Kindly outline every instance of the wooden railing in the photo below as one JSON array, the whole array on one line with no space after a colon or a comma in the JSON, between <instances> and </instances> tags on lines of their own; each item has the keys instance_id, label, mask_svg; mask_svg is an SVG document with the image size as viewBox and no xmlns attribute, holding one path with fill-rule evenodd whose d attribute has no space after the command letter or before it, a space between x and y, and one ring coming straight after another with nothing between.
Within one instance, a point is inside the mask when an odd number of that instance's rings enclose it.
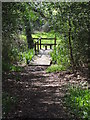
<instances>
[{"instance_id":1,"label":"wooden railing","mask_svg":"<svg viewBox=\"0 0 90 120\"><path fill-rule=\"evenodd\" d=\"M37 54L39 52L39 48L41 49L42 44L44 47L45 45L45 50L47 50L47 46L50 46L50 49L52 49L53 44L56 48L56 36L55 34L55 38L41 38L43 37L37 38L33 38L34 41L36 39L34 46L35 50L35 54ZM54 40L54 43L41 43L42 40ZM41 47L39 47L39 46L40 46Z\"/></svg>"}]
</instances>

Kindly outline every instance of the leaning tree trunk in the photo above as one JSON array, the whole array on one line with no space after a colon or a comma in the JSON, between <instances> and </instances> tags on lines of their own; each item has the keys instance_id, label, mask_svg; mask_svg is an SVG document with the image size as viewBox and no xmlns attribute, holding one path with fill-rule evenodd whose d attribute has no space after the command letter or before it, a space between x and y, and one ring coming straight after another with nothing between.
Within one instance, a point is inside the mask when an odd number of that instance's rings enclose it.
<instances>
[{"instance_id":1,"label":"leaning tree trunk","mask_svg":"<svg viewBox=\"0 0 90 120\"><path fill-rule=\"evenodd\" d=\"M25 21L25 26L27 39L28 47L30 49L32 49L34 44L33 41L31 34L31 30L30 21L26 20Z\"/></svg>"},{"instance_id":2,"label":"leaning tree trunk","mask_svg":"<svg viewBox=\"0 0 90 120\"><path fill-rule=\"evenodd\" d=\"M70 56L72 67L73 72L74 72L75 66L73 55L71 42L71 24L69 19L69 30L68 34L69 38L69 46L70 52Z\"/></svg>"}]
</instances>

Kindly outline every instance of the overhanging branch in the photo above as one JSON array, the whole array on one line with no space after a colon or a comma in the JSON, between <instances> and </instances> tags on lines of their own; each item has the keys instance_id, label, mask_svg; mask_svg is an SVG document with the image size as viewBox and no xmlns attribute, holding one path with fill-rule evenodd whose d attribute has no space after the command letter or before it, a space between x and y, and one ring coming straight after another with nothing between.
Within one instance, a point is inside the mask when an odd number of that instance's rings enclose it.
<instances>
[{"instance_id":1,"label":"overhanging branch","mask_svg":"<svg viewBox=\"0 0 90 120\"><path fill-rule=\"evenodd\" d=\"M31 4L27 3L31 8L33 11L39 13L45 20L49 19L42 13L43 12L39 10L34 7L33 7L29 5Z\"/></svg>"}]
</instances>

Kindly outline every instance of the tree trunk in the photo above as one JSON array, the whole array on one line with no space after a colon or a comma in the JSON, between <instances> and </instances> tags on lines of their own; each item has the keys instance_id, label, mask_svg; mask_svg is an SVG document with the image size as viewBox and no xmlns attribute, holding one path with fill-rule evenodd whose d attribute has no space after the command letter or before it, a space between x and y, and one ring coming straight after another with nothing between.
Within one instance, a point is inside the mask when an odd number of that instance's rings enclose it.
<instances>
[{"instance_id":1,"label":"tree trunk","mask_svg":"<svg viewBox=\"0 0 90 120\"><path fill-rule=\"evenodd\" d=\"M75 68L73 67L75 67L73 55L71 42L71 24L69 19L69 34L68 32L69 38L69 46L70 52L70 56L72 67L73 73Z\"/></svg>"},{"instance_id":2,"label":"tree trunk","mask_svg":"<svg viewBox=\"0 0 90 120\"><path fill-rule=\"evenodd\" d=\"M34 44L33 41L31 34L31 28L30 23L27 19L25 22L26 35L27 37L28 48L31 49L32 49Z\"/></svg>"},{"instance_id":3,"label":"tree trunk","mask_svg":"<svg viewBox=\"0 0 90 120\"><path fill-rule=\"evenodd\" d=\"M90 29L89 27L89 32L88 37L89 35L88 40L88 49L87 53L88 59L88 72L89 70L88 76L90 79Z\"/></svg>"}]
</instances>

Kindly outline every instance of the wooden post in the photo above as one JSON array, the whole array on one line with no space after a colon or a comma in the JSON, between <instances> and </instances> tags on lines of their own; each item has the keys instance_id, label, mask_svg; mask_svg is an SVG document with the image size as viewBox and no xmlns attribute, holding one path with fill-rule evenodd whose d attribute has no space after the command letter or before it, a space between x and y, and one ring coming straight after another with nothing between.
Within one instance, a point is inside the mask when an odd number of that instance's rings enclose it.
<instances>
[{"instance_id":1,"label":"wooden post","mask_svg":"<svg viewBox=\"0 0 90 120\"><path fill-rule=\"evenodd\" d=\"M36 54L36 41L35 43L35 56Z\"/></svg>"},{"instance_id":2,"label":"wooden post","mask_svg":"<svg viewBox=\"0 0 90 120\"><path fill-rule=\"evenodd\" d=\"M40 50L41 48L41 37L40 39Z\"/></svg>"},{"instance_id":3,"label":"wooden post","mask_svg":"<svg viewBox=\"0 0 90 120\"><path fill-rule=\"evenodd\" d=\"M37 50L39 53L39 40L37 43Z\"/></svg>"},{"instance_id":4,"label":"wooden post","mask_svg":"<svg viewBox=\"0 0 90 120\"><path fill-rule=\"evenodd\" d=\"M54 42L56 48L56 34L55 37Z\"/></svg>"},{"instance_id":5,"label":"wooden post","mask_svg":"<svg viewBox=\"0 0 90 120\"><path fill-rule=\"evenodd\" d=\"M50 49L52 49L52 45L50 45Z\"/></svg>"},{"instance_id":6,"label":"wooden post","mask_svg":"<svg viewBox=\"0 0 90 120\"><path fill-rule=\"evenodd\" d=\"M45 45L45 50L47 50L47 45Z\"/></svg>"}]
</instances>

